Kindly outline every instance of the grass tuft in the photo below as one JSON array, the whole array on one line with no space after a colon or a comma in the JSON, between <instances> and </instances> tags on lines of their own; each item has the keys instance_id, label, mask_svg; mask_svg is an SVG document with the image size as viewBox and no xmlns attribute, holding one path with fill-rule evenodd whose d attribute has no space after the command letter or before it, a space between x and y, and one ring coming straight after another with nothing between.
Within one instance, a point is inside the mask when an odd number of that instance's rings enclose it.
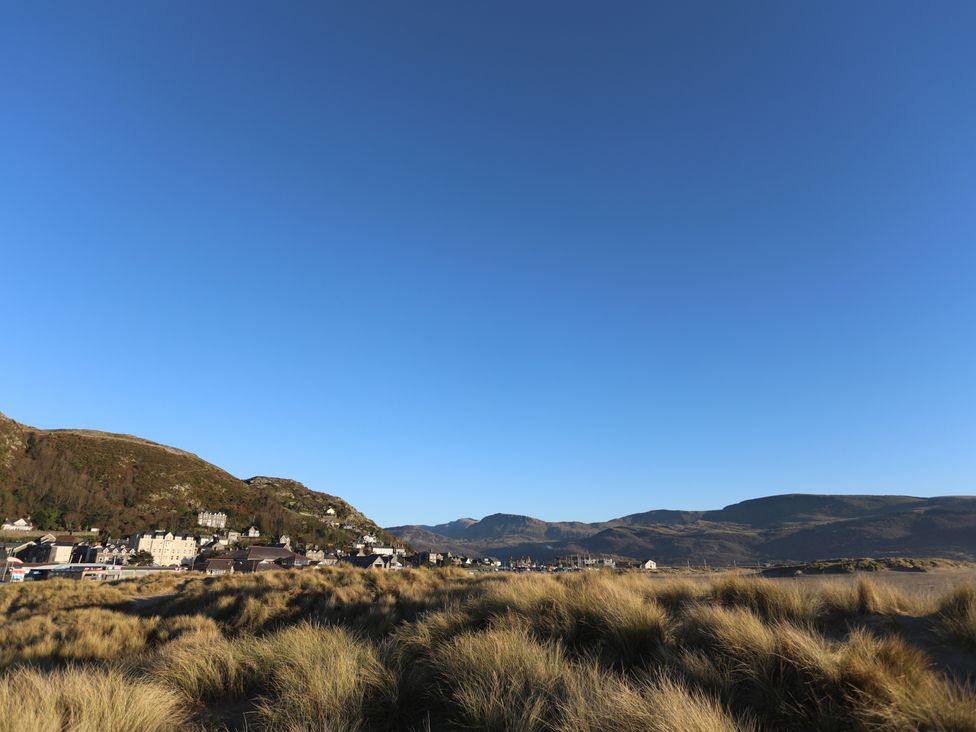
<instances>
[{"instance_id":1,"label":"grass tuft","mask_svg":"<svg viewBox=\"0 0 976 732\"><path fill-rule=\"evenodd\" d=\"M938 612L937 630L948 642L956 644L969 651L976 652L976 585L966 585L956 589L941 601Z\"/></svg>"},{"instance_id":2,"label":"grass tuft","mask_svg":"<svg viewBox=\"0 0 976 732\"><path fill-rule=\"evenodd\" d=\"M50 673L24 668L13 670L0 677L0 732L59 732L63 730L86 732L139 730L143 732L168 732L193 729L193 725L177 694L157 684L131 677L115 669L77 667L72 666Z\"/></svg>"}]
</instances>

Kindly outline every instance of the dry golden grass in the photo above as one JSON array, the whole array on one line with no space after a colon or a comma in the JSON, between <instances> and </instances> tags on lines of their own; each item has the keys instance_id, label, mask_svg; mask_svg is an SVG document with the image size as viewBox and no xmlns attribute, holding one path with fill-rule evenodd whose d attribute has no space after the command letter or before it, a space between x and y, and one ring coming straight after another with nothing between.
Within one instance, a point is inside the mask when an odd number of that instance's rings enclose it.
<instances>
[{"instance_id":1,"label":"dry golden grass","mask_svg":"<svg viewBox=\"0 0 976 732\"><path fill-rule=\"evenodd\" d=\"M304 624L283 631L258 644L257 655L259 665L270 671L265 688L267 694L257 706L257 720L262 729L294 732L298 730L332 730L348 732L375 727L370 721L384 719L390 716L389 708L394 703L396 683L391 673L380 661L373 645L356 638L341 628L323 628Z\"/></svg>"},{"instance_id":2,"label":"dry golden grass","mask_svg":"<svg viewBox=\"0 0 976 732\"><path fill-rule=\"evenodd\" d=\"M648 676L632 681L603 672L596 668L584 666L579 671L574 693L568 702L561 707L559 721L552 726L559 732L632 732L639 729L654 732L749 732L756 728L748 717L736 719L716 697L708 695L666 674Z\"/></svg>"},{"instance_id":3,"label":"dry golden grass","mask_svg":"<svg viewBox=\"0 0 976 732\"><path fill-rule=\"evenodd\" d=\"M179 640L183 642L198 641L202 639L216 639L221 637L220 629L211 618L200 615L177 615L161 619L155 627L148 640L152 645L159 645Z\"/></svg>"},{"instance_id":4,"label":"dry golden grass","mask_svg":"<svg viewBox=\"0 0 976 732\"><path fill-rule=\"evenodd\" d=\"M732 575L727 578L716 580L711 587L711 600L726 607L740 607L748 609L764 620L806 621L815 618L818 608L817 598L804 595L801 589L791 586L785 586L766 579L758 579Z\"/></svg>"},{"instance_id":5,"label":"dry golden grass","mask_svg":"<svg viewBox=\"0 0 976 732\"><path fill-rule=\"evenodd\" d=\"M877 638L862 630L857 630L838 648L836 664L833 668L836 678L846 691L851 717L860 721L866 729L915 730L976 730L976 697L972 691L930 671L928 659L922 650L909 645L897 637Z\"/></svg>"},{"instance_id":6,"label":"dry golden grass","mask_svg":"<svg viewBox=\"0 0 976 732\"><path fill-rule=\"evenodd\" d=\"M243 698L260 679L255 658L251 652L254 641L247 638L231 641L219 637L200 637L174 642L162 648L156 657L146 659L136 667L147 677L183 694L188 700L204 702Z\"/></svg>"},{"instance_id":7,"label":"dry golden grass","mask_svg":"<svg viewBox=\"0 0 976 732\"><path fill-rule=\"evenodd\" d=\"M0 730L184 729L188 725L225 729L338 731L452 729L600 732L809 729L860 730L976 730L975 692L933 671L925 651L898 634L901 620L935 625L950 642L973 649L976 587L961 588L937 603L870 581L805 585L740 577L694 582L598 572L555 576L472 575L457 571L366 572L348 569L208 577L195 574L106 585L55 581L2 589L0 597L0 677ZM116 709L101 709L106 684L125 687L127 703ZM26 712L21 695L42 686L52 691ZM144 724L138 717L144 700L157 700L160 713ZM87 679L89 706L82 709L81 678Z\"/></svg>"},{"instance_id":8,"label":"dry golden grass","mask_svg":"<svg viewBox=\"0 0 976 732\"><path fill-rule=\"evenodd\" d=\"M127 595L117 588L101 583L82 583L72 580L51 580L43 582L33 582L16 585L0 585L0 621L11 619L22 619L30 617L39 612L47 613L81 607L121 605L127 603Z\"/></svg>"},{"instance_id":9,"label":"dry golden grass","mask_svg":"<svg viewBox=\"0 0 976 732\"><path fill-rule=\"evenodd\" d=\"M207 577L195 575L187 579L176 594L162 597L157 607L160 613L201 614L214 618L227 632L242 633L264 632L277 626L307 620L348 625L375 637L384 636L401 622L413 620L421 613L440 607L452 597L470 593L472 582L468 574L448 570L437 572L410 570L398 573L365 572L348 568L330 568L301 572L277 571Z\"/></svg>"},{"instance_id":10,"label":"dry golden grass","mask_svg":"<svg viewBox=\"0 0 976 732\"><path fill-rule=\"evenodd\" d=\"M689 605L704 598L709 593L709 585L702 583L680 578L670 578L664 581L654 581L653 585L647 584L648 596L652 598L669 612L675 614L679 614Z\"/></svg>"},{"instance_id":11,"label":"dry golden grass","mask_svg":"<svg viewBox=\"0 0 976 732\"><path fill-rule=\"evenodd\" d=\"M251 698L255 700L255 718L260 729L277 730L359 729L367 719L388 717L396 692L396 679L380 660L375 646L354 636L344 629L303 623L262 637L247 637L231 640L203 634L170 644L145 665L145 673L155 682L179 692L192 703Z\"/></svg>"},{"instance_id":12,"label":"dry golden grass","mask_svg":"<svg viewBox=\"0 0 976 732\"><path fill-rule=\"evenodd\" d=\"M526 627L538 638L558 640L575 654L598 654L607 664L628 667L651 661L661 653L670 634L671 621L664 609L650 595L644 582L636 584L623 577L597 573L585 573L557 579L542 577L522 576L489 584L483 593L468 604L468 611L479 625Z\"/></svg>"},{"instance_id":13,"label":"dry golden grass","mask_svg":"<svg viewBox=\"0 0 976 732\"><path fill-rule=\"evenodd\" d=\"M942 600L939 607L938 630L945 639L970 651L976 652L976 586L964 586L955 590Z\"/></svg>"},{"instance_id":14,"label":"dry golden grass","mask_svg":"<svg viewBox=\"0 0 976 732\"><path fill-rule=\"evenodd\" d=\"M551 642L539 643L523 630L499 630L464 634L434 649L431 661L440 684L440 692L454 711L454 721L460 726L495 732L511 730L544 730L568 694L572 671L559 645Z\"/></svg>"},{"instance_id":15,"label":"dry golden grass","mask_svg":"<svg viewBox=\"0 0 976 732\"><path fill-rule=\"evenodd\" d=\"M821 614L851 617L874 614L887 615L898 615L902 614L921 615L928 614L932 609L931 599L921 595L902 592L893 587L861 577L856 583L842 582L832 582L824 585L818 594Z\"/></svg>"},{"instance_id":16,"label":"dry golden grass","mask_svg":"<svg viewBox=\"0 0 976 732\"><path fill-rule=\"evenodd\" d=\"M0 676L0 732L127 732L134 729L143 732L171 732L175 730L189 730L194 726L178 695L162 686L127 676L116 670L103 668L68 667L49 673L28 669L19 669Z\"/></svg>"},{"instance_id":17,"label":"dry golden grass","mask_svg":"<svg viewBox=\"0 0 976 732\"><path fill-rule=\"evenodd\" d=\"M108 661L123 658L144 649L148 636L158 622L157 618L143 618L97 607L58 611L48 614L35 614L22 620L9 620L3 623L0 635L0 668L22 662L47 663L62 661Z\"/></svg>"},{"instance_id":18,"label":"dry golden grass","mask_svg":"<svg viewBox=\"0 0 976 732\"><path fill-rule=\"evenodd\" d=\"M153 574L140 578L134 582L128 579L111 581L110 585L131 596L149 596L170 593L176 591L188 582L193 575L173 572L162 572Z\"/></svg>"},{"instance_id":19,"label":"dry golden grass","mask_svg":"<svg viewBox=\"0 0 976 732\"><path fill-rule=\"evenodd\" d=\"M828 641L809 626L803 627L784 622L769 624L745 608L702 607L690 612L682 628L684 649L700 651L685 655L682 669L685 677L720 694L736 708L748 710L777 727L819 729L976 729L976 698L968 691L929 671L925 653L896 637L878 638L859 628L843 642Z\"/></svg>"}]
</instances>

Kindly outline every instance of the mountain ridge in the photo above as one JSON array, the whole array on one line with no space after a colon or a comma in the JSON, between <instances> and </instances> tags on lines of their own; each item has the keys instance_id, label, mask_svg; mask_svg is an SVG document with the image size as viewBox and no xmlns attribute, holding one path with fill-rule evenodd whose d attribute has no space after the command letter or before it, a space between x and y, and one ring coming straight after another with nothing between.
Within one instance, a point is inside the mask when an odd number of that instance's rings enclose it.
<instances>
[{"instance_id":1,"label":"mountain ridge","mask_svg":"<svg viewBox=\"0 0 976 732\"><path fill-rule=\"evenodd\" d=\"M418 548L439 548L460 553L514 556L526 554L540 558L579 553L603 554L628 559L652 558L666 563L707 562L714 564L759 561L807 561L835 556L867 556L874 555L937 556L976 561L976 496L940 496L928 498L901 495L788 493L744 500L715 510L688 511L657 509L599 522L551 522L515 514L494 514L473 522L387 527L388 531ZM437 531L446 526L454 527L450 534Z\"/></svg>"}]
</instances>

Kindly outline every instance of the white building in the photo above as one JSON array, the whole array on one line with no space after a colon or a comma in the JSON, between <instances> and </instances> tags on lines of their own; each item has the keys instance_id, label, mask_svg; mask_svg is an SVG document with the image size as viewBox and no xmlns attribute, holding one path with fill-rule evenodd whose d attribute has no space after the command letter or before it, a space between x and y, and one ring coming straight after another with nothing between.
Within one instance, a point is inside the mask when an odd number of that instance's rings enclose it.
<instances>
[{"instance_id":1,"label":"white building","mask_svg":"<svg viewBox=\"0 0 976 732\"><path fill-rule=\"evenodd\" d=\"M7 531L21 531L25 532L30 531L34 528L28 517L28 518L19 518L13 521L5 520L0 528L0 530Z\"/></svg>"},{"instance_id":2,"label":"white building","mask_svg":"<svg viewBox=\"0 0 976 732\"><path fill-rule=\"evenodd\" d=\"M226 513L222 512L199 511L198 516L198 525L201 526L220 529L224 529L226 525L227 517Z\"/></svg>"},{"instance_id":3,"label":"white building","mask_svg":"<svg viewBox=\"0 0 976 732\"><path fill-rule=\"evenodd\" d=\"M646 560L640 563L641 569L648 570L657 570L657 565L654 560Z\"/></svg>"},{"instance_id":4,"label":"white building","mask_svg":"<svg viewBox=\"0 0 976 732\"><path fill-rule=\"evenodd\" d=\"M260 533L259 529L255 526L251 526L246 532L246 536L249 538L256 538L260 537Z\"/></svg>"},{"instance_id":5,"label":"white building","mask_svg":"<svg viewBox=\"0 0 976 732\"><path fill-rule=\"evenodd\" d=\"M198 552L197 539L192 536L175 535L170 532L156 531L137 534L130 538L129 545L136 551L146 551L152 554L154 563L160 566L175 566L192 563Z\"/></svg>"},{"instance_id":6,"label":"white building","mask_svg":"<svg viewBox=\"0 0 976 732\"><path fill-rule=\"evenodd\" d=\"M126 564L131 556L136 550L124 544L114 544L110 543L102 547L95 547L94 563L120 564Z\"/></svg>"}]
</instances>

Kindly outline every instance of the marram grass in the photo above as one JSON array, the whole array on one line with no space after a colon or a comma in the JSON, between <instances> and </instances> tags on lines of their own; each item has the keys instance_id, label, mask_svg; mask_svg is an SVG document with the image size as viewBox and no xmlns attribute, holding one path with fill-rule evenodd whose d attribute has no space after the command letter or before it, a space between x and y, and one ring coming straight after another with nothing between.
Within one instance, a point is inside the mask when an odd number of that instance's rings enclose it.
<instances>
[{"instance_id":1,"label":"marram grass","mask_svg":"<svg viewBox=\"0 0 976 732\"><path fill-rule=\"evenodd\" d=\"M335 569L211 577L196 575L102 585L73 582L45 582L0 588L0 732L169 730L332 731L459 730L566 732L702 732L744 730L976 730L976 695L964 679L976 648L976 586L963 586L941 598L908 594L869 580L803 584L735 576L697 581L598 572L555 576L470 574L454 570L388 573ZM937 668L918 638L938 639L941 666Z\"/></svg>"}]
</instances>

